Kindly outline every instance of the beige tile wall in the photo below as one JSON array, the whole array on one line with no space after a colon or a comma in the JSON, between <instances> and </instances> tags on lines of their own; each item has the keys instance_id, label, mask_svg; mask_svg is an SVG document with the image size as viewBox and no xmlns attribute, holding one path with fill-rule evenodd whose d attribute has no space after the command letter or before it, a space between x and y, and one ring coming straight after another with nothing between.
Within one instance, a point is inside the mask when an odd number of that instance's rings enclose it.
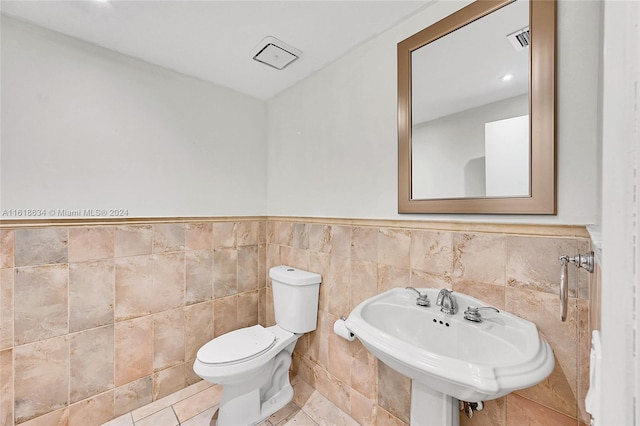
<instances>
[{"instance_id":1,"label":"beige tile wall","mask_svg":"<svg viewBox=\"0 0 640 426\"><path fill-rule=\"evenodd\" d=\"M475 414L472 422L462 417L461 425L570 425L589 424L583 403L588 383L589 319L589 273L570 269L570 298L568 320L560 322L558 291L561 255L589 251L590 244L585 232L573 227L489 227L466 225L457 230L421 224L413 228L406 224L357 222L284 220L270 220L267 224L267 266L286 264L322 274L318 329L300 339L295 351L294 369L297 374L363 425L400 425L409 423L410 380L377 361L358 341L351 342L338 338L332 331L333 322L368 297L396 286L444 287L469 294L499 308L505 309L535 323L550 343L556 356L556 367L551 376L538 385L486 403L484 411ZM267 304L265 324L273 324L271 290L268 286L261 300Z\"/></svg>"},{"instance_id":2,"label":"beige tile wall","mask_svg":"<svg viewBox=\"0 0 640 426\"><path fill-rule=\"evenodd\" d=\"M254 324L273 325L270 282L266 279L268 267L284 263L322 274L318 329L300 338L294 357L294 372L363 425L404 425L409 421L410 381L377 361L361 344L340 339L332 331L333 322L362 300L394 286L445 287L467 293L535 322L554 348L557 369L542 384L487 403L471 422L463 418L462 425L567 424L589 423L583 405L588 380L589 318L589 274L571 270L571 301L568 321L560 323L558 299L559 255L588 251L589 241L582 227L525 226L411 222L272 218L268 220L229 218L196 222L192 220L91 226L2 227L0 240L0 425L81 424L97 424L175 391L197 380L190 368L198 348L209 339L236 328Z\"/></svg>"},{"instance_id":3,"label":"beige tile wall","mask_svg":"<svg viewBox=\"0 0 640 426\"><path fill-rule=\"evenodd\" d=\"M98 424L183 388L199 379L191 370L197 349L213 337L233 329L258 323L259 288L265 288L265 220L232 219L227 220L88 226L3 227L0 233L0 425L24 425L65 424L88 426Z\"/></svg>"}]
</instances>

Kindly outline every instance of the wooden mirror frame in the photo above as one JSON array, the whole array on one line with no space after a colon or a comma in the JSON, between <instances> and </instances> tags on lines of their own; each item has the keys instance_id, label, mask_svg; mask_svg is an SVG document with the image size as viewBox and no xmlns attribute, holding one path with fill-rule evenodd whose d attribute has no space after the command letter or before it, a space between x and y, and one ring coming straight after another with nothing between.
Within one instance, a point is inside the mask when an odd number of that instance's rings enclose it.
<instances>
[{"instance_id":1,"label":"wooden mirror frame","mask_svg":"<svg viewBox=\"0 0 640 426\"><path fill-rule=\"evenodd\" d=\"M529 109L530 113L530 196L518 197L489 197L433 199L412 199L411 144L412 140L411 55L413 51L470 23L514 1L510 0L478 0L397 44L398 78L398 213L468 213L491 214L556 214L555 93L556 0L530 0L529 25L531 34L530 53Z\"/></svg>"}]
</instances>

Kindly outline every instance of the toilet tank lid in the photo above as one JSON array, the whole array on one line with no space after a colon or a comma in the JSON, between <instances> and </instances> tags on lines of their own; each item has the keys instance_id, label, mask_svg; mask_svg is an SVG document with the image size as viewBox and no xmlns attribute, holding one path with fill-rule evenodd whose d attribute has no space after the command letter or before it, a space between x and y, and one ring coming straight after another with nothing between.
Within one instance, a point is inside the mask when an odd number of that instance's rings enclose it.
<instances>
[{"instance_id":1,"label":"toilet tank lid","mask_svg":"<svg viewBox=\"0 0 640 426\"><path fill-rule=\"evenodd\" d=\"M270 278L286 284L303 286L317 284L321 283L321 275L316 273L310 272L284 265L272 267L269 272Z\"/></svg>"}]
</instances>

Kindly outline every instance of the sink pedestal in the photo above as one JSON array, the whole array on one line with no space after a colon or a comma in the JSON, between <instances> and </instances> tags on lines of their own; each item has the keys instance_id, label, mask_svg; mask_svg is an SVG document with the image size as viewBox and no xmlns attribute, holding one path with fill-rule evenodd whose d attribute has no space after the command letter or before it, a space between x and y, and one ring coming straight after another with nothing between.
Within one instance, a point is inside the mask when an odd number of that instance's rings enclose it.
<instances>
[{"instance_id":1,"label":"sink pedestal","mask_svg":"<svg viewBox=\"0 0 640 426\"><path fill-rule=\"evenodd\" d=\"M411 396L411 405L410 422L411 426L459 426L459 417L460 419L458 400L453 397L434 390L426 385L412 379Z\"/></svg>"}]
</instances>

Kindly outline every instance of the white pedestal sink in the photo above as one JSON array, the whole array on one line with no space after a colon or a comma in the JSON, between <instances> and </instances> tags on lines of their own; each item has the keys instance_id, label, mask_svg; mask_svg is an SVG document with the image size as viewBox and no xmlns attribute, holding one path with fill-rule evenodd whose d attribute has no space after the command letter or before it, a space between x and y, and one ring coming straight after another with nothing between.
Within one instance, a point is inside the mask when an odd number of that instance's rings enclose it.
<instances>
[{"instance_id":1,"label":"white pedestal sink","mask_svg":"<svg viewBox=\"0 0 640 426\"><path fill-rule=\"evenodd\" d=\"M416 306L416 292L402 288L395 288L365 300L353 310L344 324L363 344L367 349L388 366L412 379L411 424L418 426L459 425L458 400L476 402L498 398L515 390L533 386L549 375L554 368L554 356L549 344L539 335L535 324L504 311L498 313L488 312L481 324L464 319L463 310L468 306L477 307L486 306L482 301L460 293L454 293L461 310L453 315L443 314L435 303L439 289L417 289L428 295L433 305L429 307Z\"/></svg>"}]
</instances>

